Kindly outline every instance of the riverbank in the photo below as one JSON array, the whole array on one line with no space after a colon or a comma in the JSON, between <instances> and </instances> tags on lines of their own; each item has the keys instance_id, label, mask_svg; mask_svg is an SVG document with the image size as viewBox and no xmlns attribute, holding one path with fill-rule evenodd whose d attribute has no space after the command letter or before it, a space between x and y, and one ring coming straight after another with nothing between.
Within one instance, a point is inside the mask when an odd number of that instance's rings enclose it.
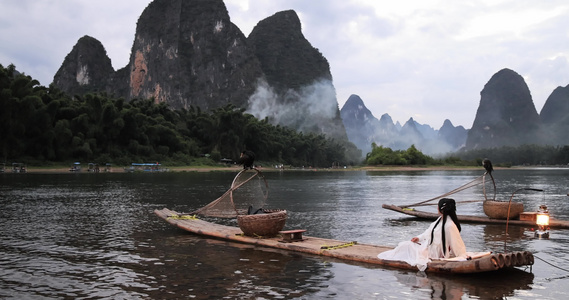
<instances>
[{"instance_id":1,"label":"riverbank","mask_svg":"<svg viewBox=\"0 0 569 300\"><path fill-rule=\"evenodd\" d=\"M344 171L423 171L427 170L431 171L444 170L472 170L479 169L483 171L483 167L469 166L363 166L359 167L333 168L282 168L258 167L259 171L267 172L300 171L318 172ZM184 166L164 167L161 171L172 172L238 172L243 167L235 165L236 166ZM51 167L27 167L27 173L71 173L70 168L62 166L53 166ZM100 173L124 173L128 167L120 166L112 167L109 172L101 168ZM86 173L91 172L84 167L79 173ZM4 173L12 173L10 169L6 169ZM511 167L526 169L532 167ZM145 171L136 171L140 173Z\"/></svg>"}]
</instances>

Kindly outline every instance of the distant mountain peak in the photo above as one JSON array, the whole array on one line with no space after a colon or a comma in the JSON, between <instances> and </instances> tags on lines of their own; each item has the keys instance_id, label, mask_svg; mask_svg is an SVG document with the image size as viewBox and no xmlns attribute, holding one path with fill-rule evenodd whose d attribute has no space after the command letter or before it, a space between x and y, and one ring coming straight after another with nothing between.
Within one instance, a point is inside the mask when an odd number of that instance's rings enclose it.
<instances>
[{"instance_id":1,"label":"distant mountain peak","mask_svg":"<svg viewBox=\"0 0 569 300\"><path fill-rule=\"evenodd\" d=\"M569 126L569 85L562 87L557 87L547 99L540 113L540 119L544 127L544 131L547 135L549 143L552 145L569 145L569 136L567 133Z\"/></svg>"},{"instance_id":2,"label":"distant mountain peak","mask_svg":"<svg viewBox=\"0 0 569 300\"><path fill-rule=\"evenodd\" d=\"M538 144L540 127L539 116L535 108L529 89L522 76L515 72L506 68L494 74L486 84L481 92L481 97L480 102L472 128L469 132L466 147L469 149L489 148L503 146L517 146L532 141Z\"/></svg>"},{"instance_id":3,"label":"distant mountain peak","mask_svg":"<svg viewBox=\"0 0 569 300\"><path fill-rule=\"evenodd\" d=\"M452 123L449 119L445 119L443 123L443 127L448 126L452 126L454 127Z\"/></svg>"},{"instance_id":4,"label":"distant mountain peak","mask_svg":"<svg viewBox=\"0 0 569 300\"><path fill-rule=\"evenodd\" d=\"M345 115L350 114L357 120L366 120L375 119L372 113L365 105L362 99L357 95L352 94L348 99L340 111L341 115Z\"/></svg>"},{"instance_id":5,"label":"distant mountain peak","mask_svg":"<svg viewBox=\"0 0 569 300\"><path fill-rule=\"evenodd\" d=\"M459 149L455 145L463 146L466 138L466 130L452 131L454 137L448 137L443 133L441 137L431 126L420 124L411 118L402 126L398 121L395 125L390 115L386 113L382 115L378 121L365 105L363 100L358 95L351 95L341 109L341 115L345 125L348 137L356 146L362 150L364 155L371 151L371 144L373 143L396 150L403 150L408 148L413 145L428 154L439 153L443 153ZM451 130L455 128L448 121L447 129ZM453 141L453 145L449 144Z\"/></svg>"},{"instance_id":6,"label":"distant mountain peak","mask_svg":"<svg viewBox=\"0 0 569 300\"><path fill-rule=\"evenodd\" d=\"M394 124L392 119L390 115L386 113L380 117L379 123L380 122L382 124L387 124L392 125ZM396 123L399 124L399 123L400 122Z\"/></svg>"},{"instance_id":7,"label":"distant mountain peak","mask_svg":"<svg viewBox=\"0 0 569 300\"><path fill-rule=\"evenodd\" d=\"M71 51L65 58L61 67L54 76L54 84L70 94L81 94L87 91L105 92L107 89L107 85L114 72L111 62L104 47L101 42L91 36L85 35L78 40Z\"/></svg>"}]
</instances>

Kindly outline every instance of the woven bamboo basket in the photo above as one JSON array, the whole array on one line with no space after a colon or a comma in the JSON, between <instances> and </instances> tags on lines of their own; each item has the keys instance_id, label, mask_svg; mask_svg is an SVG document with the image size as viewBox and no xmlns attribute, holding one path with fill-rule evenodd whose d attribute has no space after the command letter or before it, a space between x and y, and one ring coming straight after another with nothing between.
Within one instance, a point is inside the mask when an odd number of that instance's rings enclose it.
<instances>
[{"instance_id":1,"label":"woven bamboo basket","mask_svg":"<svg viewBox=\"0 0 569 300\"><path fill-rule=\"evenodd\" d=\"M264 210L265 214L241 215L237 216L237 221L240 228L246 236L258 236L269 237L277 235L283 228L286 222L287 214L286 210Z\"/></svg>"},{"instance_id":2,"label":"woven bamboo basket","mask_svg":"<svg viewBox=\"0 0 569 300\"><path fill-rule=\"evenodd\" d=\"M507 219L508 215L508 207L510 204L510 212L509 219L518 219L520 214L524 211L523 204L518 202L511 202L511 205L508 201L503 201L485 200L483 203L483 208L484 212L489 218L494 219Z\"/></svg>"}]
</instances>

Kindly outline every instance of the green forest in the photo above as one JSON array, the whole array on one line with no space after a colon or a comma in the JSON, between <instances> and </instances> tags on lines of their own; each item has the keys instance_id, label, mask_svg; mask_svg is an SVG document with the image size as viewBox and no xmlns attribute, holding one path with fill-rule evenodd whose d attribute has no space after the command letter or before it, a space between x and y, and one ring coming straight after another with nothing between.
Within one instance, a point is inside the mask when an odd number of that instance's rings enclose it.
<instances>
[{"instance_id":1,"label":"green forest","mask_svg":"<svg viewBox=\"0 0 569 300\"><path fill-rule=\"evenodd\" d=\"M258 120L243 109L228 105L208 112L192 107L188 110L171 110L165 103L155 104L152 99L137 99L130 101L114 99L102 94L87 94L83 96L68 96L52 85L48 87L41 86L38 81L16 71L14 65L6 67L0 66L0 101L2 109L0 113L0 162L24 161L30 164L40 164L50 162L68 163L73 161L94 162L101 164L129 165L133 162L158 162L168 165L197 165L217 164L222 158L236 160L244 149L253 151L260 162L301 167L330 167L334 165L352 165L360 163L361 152L351 143L338 141L318 134L297 132L284 127L271 125L267 120Z\"/></svg>"},{"instance_id":2,"label":"green forest","mask_svg":"<svg viewBox=\"0 0 569 300\"><path fill-rule=\"evenodd\" d=\"M448 161L454 157L455 160L470 161L474 160L481 161L480 158L491 158L491 161L499 164L503 166L526 165L563 165L565 166L569 164L569 145L560 146L527 144L515 147L508 146L486 149L480 149L465 151L459 151L448 156L445 160Z\"/></svg>"},{"instance_id":3,"label":"green forest","mask_svg":"<svg viewBox=\"0 0 569 300\"><path fill-rule=\"evenodd\" d=\"M461 151L434 158L424 154L413 145L408 150L395 150L373 144L371 152L364 155L351 143L332 139L321 134L303 133L285 127L272 125L267 119L259 120L241 108L229 105L206 112L194 106L187 110L172 110L164 103L157 104L151 99L137 99L129 101L114 99L103 94L67 95L52 85L48 87L41 86L38 81L16 71L13 64L6 68L0 65L0 163L25 162L30 165L40 165L52 163L69 163L75 161L92 162L100 164L129 165L134 162L159 162L165 165L216 165L223 159L237 161L242 150L255 151L258 164L276 164L294 167L327 167L351 165L481 165L482 158L489 158L497 165L567 165L569 161L569 146L552 146L530 145Z\"/></svg>"},{"instance_id":4,"label":"green forest","mask_svg":"<svg viewBox=\"0 0 569 300\"><path fill-rule=\"evenodd\" d=\"M372 151L366 154L365 163L369 165L442 165L465 166L481 166L483 158L489 158L496 166L509 167L515 165L567 165L569 162L569 146L522 145L517 147L506 146L495 148L471 150L462 150L454 153L450 153L438 158L434 158L424 154L413 145L406 150L395 150L372 143Z\"/></svg>"}]
</instances>

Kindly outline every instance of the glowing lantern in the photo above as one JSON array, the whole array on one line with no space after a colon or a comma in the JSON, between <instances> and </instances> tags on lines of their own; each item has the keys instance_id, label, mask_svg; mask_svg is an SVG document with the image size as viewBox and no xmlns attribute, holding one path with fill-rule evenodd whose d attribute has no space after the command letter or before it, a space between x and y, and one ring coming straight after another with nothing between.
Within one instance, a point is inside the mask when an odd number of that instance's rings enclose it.
<instances>
[{"instance_id":1,"label":"glowing lantern","mask_svg":"<svg viewBox=\"0 0 569 300\"><path fill-rule=\"evenodd\" d=\"M548 225L549 227L549 213L546 206L545 205L541 205L537 214L536 219L536 223L538 226L538 230L535 232L535 236L541 238L549 238Z\"/></svg>"},{"instance_id":2,"label":"glowing lantern","mask_svg":"<svg viewBox=\"0 0 569 300\"><path fill-rule=\"evenodd\" d=\"M536 224L542 226L548 226L549 224L549 216L546 212L545 214L538 214L537 217Z\"/></svg>"}]
</instances>

